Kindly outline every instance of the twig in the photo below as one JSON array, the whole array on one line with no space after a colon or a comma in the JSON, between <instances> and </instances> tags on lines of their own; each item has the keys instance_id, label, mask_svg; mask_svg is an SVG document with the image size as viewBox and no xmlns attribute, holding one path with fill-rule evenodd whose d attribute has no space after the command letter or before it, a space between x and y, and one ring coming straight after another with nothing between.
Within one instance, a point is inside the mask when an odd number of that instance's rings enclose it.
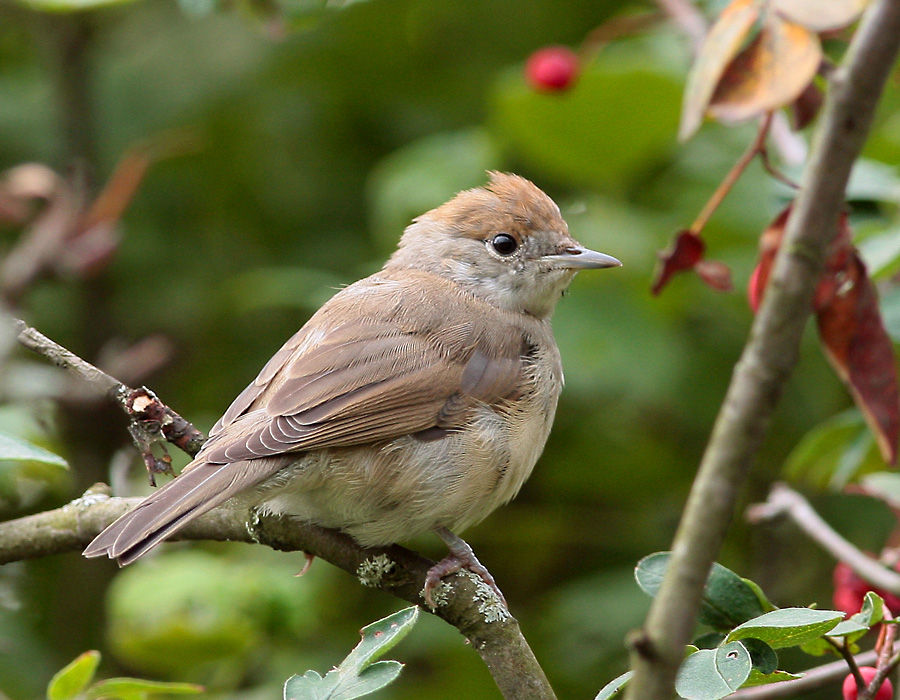
<instances>
[{"instance_id":1,"label":"twig","mask_svg":"<svg viewBox=\"0 0 900 700\"><path fill-rule=\"evenodd\" d=\"M900 594L900 574L890 570L865 554L835 531L812 507L802 495L783 483L777 483L773 486L766 502L752 505L747 509L746 516L748 521L755 524L781 517L788 517L806 534L836 559L845 563L857 574L877 588Z\"/></svg>"},{"instance_id":2,"label":"twig","mask_svg":"<svg viewBox=\"0 0 900 700\"><path fill-rule=\"evenodd\" d=\"M893 619L889 610L885 609L885 623L882 627L876 649L878 656L875 673L867 687L864 681L861 686L862 690L859 695L859 700L872 700L880 689L888 675L895 669L891 659L897 631L896 624L892 624Z\"/></svg>"},{"instance_id":3,"label":"twig","mask_svg":"<svg viewBox=\"0 0 900 700\"><path fill-rule=\"evenodd\" d=\"M626 698L643 700L672 697L677 670L694 627L707 574L720 549L732 517L740 491L786 381L797 360L800 340L808 317L828 247L835 236L850 170L868 134L876 104L900 47L900 4L894 0L877 0L867 9L842 65L833 75L811 154L763 303L754 323L749 340L736 367L693 486L673 544L670 565L641 632L636 636L631 658L635 672L627 690Z\"/></svg>"},{"instance_id":4,"label":"twig","mask_svg":"<svg viewBox=\"0 0 900 700\"><path fill-rule=\"evenodd\" d=\"M361 548L348 535L285 518L261 516L248 525L246 512L237 509L217 508L191 522L172 539L181 540L213 540L263 544L279 551L302 551L323 559L354 575L366 585L378 588L413 604L421 604L426 572L435 563L399 545L383 548ZM517 622L506 610L485 596L483 585L462 573L443 580L451 587L445 601L433 613L458 629L484 661L505 698L520 700L556 700L553 692L531 649L522 635ZM104 527L141 502L139 498L126 499L110 497L108 487L99 484L64 507L0 524L0 564L82 550Z\"/></svg>"},{"instance_id":5,"label":"twig","mask_svg":"<svg viewBox=\"0 0 900 700\"><path fill-rule=\"evenodd\" d=\"M129 429L145 461L151 483L155 485L154 474L171 472L166 459L157 459L151 452L152 444L161 440L168 441L192 456L197 454L206 437L189 422L163 403L149 390L144 387L133 389L48 338L19 319L13 319L13 325L20 344L51 361L77 378L99 398L105 396L110 397L119 405L130 419Z\"/></svg>"},{"instance_id":6,"label":"twig","mask_svg":"<svg viewBox=\"0 0 900 700\"><path fill-rule=\"evenodd\" d=\"M717 188L689 229L692 233L699 234L706 225L709 219L719 206L756 155L765 152L765 140L772 122L772 115L770 111L761 121L755 139L741 156Z\"/></svg>"}]
</instances>

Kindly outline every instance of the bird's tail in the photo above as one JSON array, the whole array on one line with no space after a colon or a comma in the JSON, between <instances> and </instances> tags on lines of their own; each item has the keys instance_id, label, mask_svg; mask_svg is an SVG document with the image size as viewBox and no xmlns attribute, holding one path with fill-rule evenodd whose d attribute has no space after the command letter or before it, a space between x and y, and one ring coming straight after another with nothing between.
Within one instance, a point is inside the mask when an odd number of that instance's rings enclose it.
<instances>
[{"instance_id":1,"label":"bird's tail","mask_svg":"<svg viewBox=\"0 0 900 700\"><path fill-rule=\"evenodd\" d=\"M96 537L82 553L87 557L107 556L118 561L121 567L131 563L196 518L241 491L257 483L267 476L267 471L251 461L219 464L198 461L185 468L180 475L147 498L135 508L119 518Z\"/></svg>"}]
</instances>

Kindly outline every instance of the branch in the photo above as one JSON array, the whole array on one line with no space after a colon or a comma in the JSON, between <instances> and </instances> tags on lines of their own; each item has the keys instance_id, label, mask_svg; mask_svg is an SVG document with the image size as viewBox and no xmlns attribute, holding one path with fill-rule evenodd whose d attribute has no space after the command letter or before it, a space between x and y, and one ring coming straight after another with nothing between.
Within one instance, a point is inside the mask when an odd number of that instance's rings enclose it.
<instances>
[{"instance_id":1,"label":"branch","mask_svg":"<svg viewBox=\"0 0 900 700\"><path fill-rule=\"evenodd\" d=\"M773 487L766 502L751 506L746 513L748 521L755 524L787 516L806 534L836 559L845 563L860 576L876 587L894 593L900 593L900 574L883 566L876 560L868 556L834 530L813 508L803 496L783 483L777 483Z\"/></svg>"},{"instance_id":2,"label":"branch","mask_svg":"<svg viewBox=\"0 0 900 700\"><path fill-rule=\"evenodd\" d=\"M280 551L302 551L325 560L356 576L363 585L378 588L411 603L421 605L426 573L435 563L399 545L380 548L362 548L346 534L285 518L261 515L248 524L246 511L219 507L193 521L171 539L229 541L262 544ZM435 614L458 629L482 658L506 699L554 700L555 696L531 649L522 635L517 622L480 579L463 572L444 579ZM98 483L80 498L60 508L0 524L0 564L82 550L103 529L143 499L110 497L108 487Z\"/></svg>"},{"instance_id":3,"label":"branch","mask_svg":"<svg viewBox=\"0 0 900 700\"><path fill-rule=\"evenodd\" d=\"M302 551L320 558L356 576L365 585L379 588L413 604L421 604L426 573L435 563L399 545L383 548L363 548L344 533L289 519L261 515L248 524L246 511L225 507L217 508L193 521L171 539L233 541L263 544L279 551ZM505 698L531 700L556 700L552 688L514 618L480 579L464 573L444 580L450 591L434 594L439 607L432 612L457 628L479 653ZM0 564L81 550L102 530L143 499L111 498L107 486L100 484L62 508L0 524ZM158 435L194 456L205 438L188 422L161 402L148 389L132 389L20 321L13 321L19 342L81 379L98 396L111 396L131 418L133 436L136 426L152 435Z\"/></svg>"},{"instance_id":4,"label":"branch","mask_svg":"<svg viewBox=\"0 0 900 700\"><path fill-rule=\"evenodd\" d=\"M643 629L632 638L632 662L635 672L625 696L632 699L663 698L672 696L676 674L694 626L707 574L720 549L731 520L740 491L786 381L797 360L799 345L829 245L834 238L849 173L869 130L877 102L900 47L900 4L894 0L877 0L867 10L841 67L830 78L831 85L802 183L762 305L716 421L673 544L673 554L662 585L652 605Z\"/></svg>"}]
</instances>

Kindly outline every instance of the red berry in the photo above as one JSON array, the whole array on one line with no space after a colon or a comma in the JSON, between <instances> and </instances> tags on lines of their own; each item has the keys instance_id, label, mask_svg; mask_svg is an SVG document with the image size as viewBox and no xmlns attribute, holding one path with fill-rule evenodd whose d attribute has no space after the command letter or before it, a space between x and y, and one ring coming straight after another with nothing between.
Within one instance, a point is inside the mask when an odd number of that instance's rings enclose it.
<instances>
[{"instance_id":1,"label":"red berry","mask_svg":"<svg viewBox=\"0 0 900 700\"><path fill-rule=\"evenodd\" d=\"M900 611L900 598L892 593L875 588L870 584L862 579L845 563L839 562L835 567L833 574L834 591L832 604L834 610L840 610L850 615L860 612L866 592L872 590L884 599L885 604L891 612ZM900 562L893 568L900 572Z\"/></svg>"},{"instance_id":2,"label":"red berry","mask_svg":"<svg viewBox=\"0 0 900 700\"><path fill-rule=\"evenodd\" d=\"M858 695L858 691L855 677L849 673L843 681L842 692L844 700L857 700ZM893 696L893 688L890 680L886 679L880 687L872 700L891 700ZM871 682L877 672L875 668L863 666L859 669L861 674L867 685Z\"/></svg>"},{"instance_id":3,"label":"red berry","mask_svg":"<svg viewBox=\"0 0 900 700\"><path fill-rule=\"evenodd\" d=\"M527 80L534 89L542 91L563 91L571 87L579 75L579 63L577 55L569 48L561 46L549 46L536 51L528 58L525 68L525 75Z\"/></svg>"},{"instance_id":4,"label":"red berry","mask_svg":"<svg viewBox=\"0 0 900 700\"><path fill-rule=\"evenodd\" d=\"M865 594L873 587L862 579L844 562L838 562L833 571L833 582L834 586L833 603L834 609L844 611L848 616L859 612L862 606Z\"/></svg>"}]
</instances>

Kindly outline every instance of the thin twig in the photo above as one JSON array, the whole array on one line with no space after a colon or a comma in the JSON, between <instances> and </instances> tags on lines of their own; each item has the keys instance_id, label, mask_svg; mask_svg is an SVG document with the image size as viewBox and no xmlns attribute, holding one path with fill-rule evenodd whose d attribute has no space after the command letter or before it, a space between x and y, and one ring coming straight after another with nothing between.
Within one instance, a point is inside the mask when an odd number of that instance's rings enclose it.
<instances>
[{"instance_id":1,"label":"thin twig","mask_svg":"<svg viewBox=\"0 0 900 700\"><path fill-rule=\"evenodd\" d=\"M887 677L893 670L891 659L897 631L896 624L892 624L893 620L890 611L886 609L884 618L885 622L882 627L876 647L878 658L876 665L876 672L867 687L864 681L860 687L858 679L858 688L862 688L858 700L872 700L880 689Z\"/></svg>"},{"instance_id":2,"label":"thin twig","mask_svg":"<svg viewBox=\"0 0 900 700\"><path fill-rule=\"evenodd\" d=\"M642 630L633 639L632 662L635 672L626 692L626 698L644 700L672 697L676 674L695 624L707 574L722 545L742 487L785 384L797 360L799 346L829 245L837 233L837 224L851 167L860 153L874 115L875 108L900 47L900 1L876 0L867 9L843 62L832 78L810 157L760 311L756 316L749 340L736 367L693 486L673 544L670 563Z\"/></svg>"},{"instance_id":3,"label":"thin twig","mask_svg":"<svg viewBox=\"0 0 900 700\"><path fill-rule=\"evenodd\" d=\"M751 505L747 510L746 517L748 521L755 524L781 517L788 517L806 534L836 559L845 563L857 574L877 588L900 595L900 574L889 569L873 558L868 556L840 535L815 511L807 500L799 493L783 483L777 483L772 486L768 499L763 503Z\"/></svg>"},{"instance_id":4,"label":"thin twig","mask_svg":"<svg viewBox=\"0 0 900 700\"><path fill-rule=\"evenodd\" d=\"M144 387L133 389L50 339L21 320L12 319L18 342L25 347L46 358L75 377L99 398L107 396L119 405L131 421L129 428L147 466L151 484L155 485L154 474L159 473L170 473L169 463L165 458L157 459L151 451L152 444L162 440L172 443L191 456L197 453L205 440L205 435L177 413L163 403L149 390Z\"/></svg>"},{"instance_id":5,"label":"thin twig","mask_svg":"<svg viewBox=\"0 0 900 700\"><path fill-rule=\"evenodd\" d=\"M706 224L748 166L757 155L764 151L765 142L772 120L772 114L770 111L761 121L755 139L745 151L719 185L689 229L692 233L700 234Z\"/></svg>"}]
</instances>

